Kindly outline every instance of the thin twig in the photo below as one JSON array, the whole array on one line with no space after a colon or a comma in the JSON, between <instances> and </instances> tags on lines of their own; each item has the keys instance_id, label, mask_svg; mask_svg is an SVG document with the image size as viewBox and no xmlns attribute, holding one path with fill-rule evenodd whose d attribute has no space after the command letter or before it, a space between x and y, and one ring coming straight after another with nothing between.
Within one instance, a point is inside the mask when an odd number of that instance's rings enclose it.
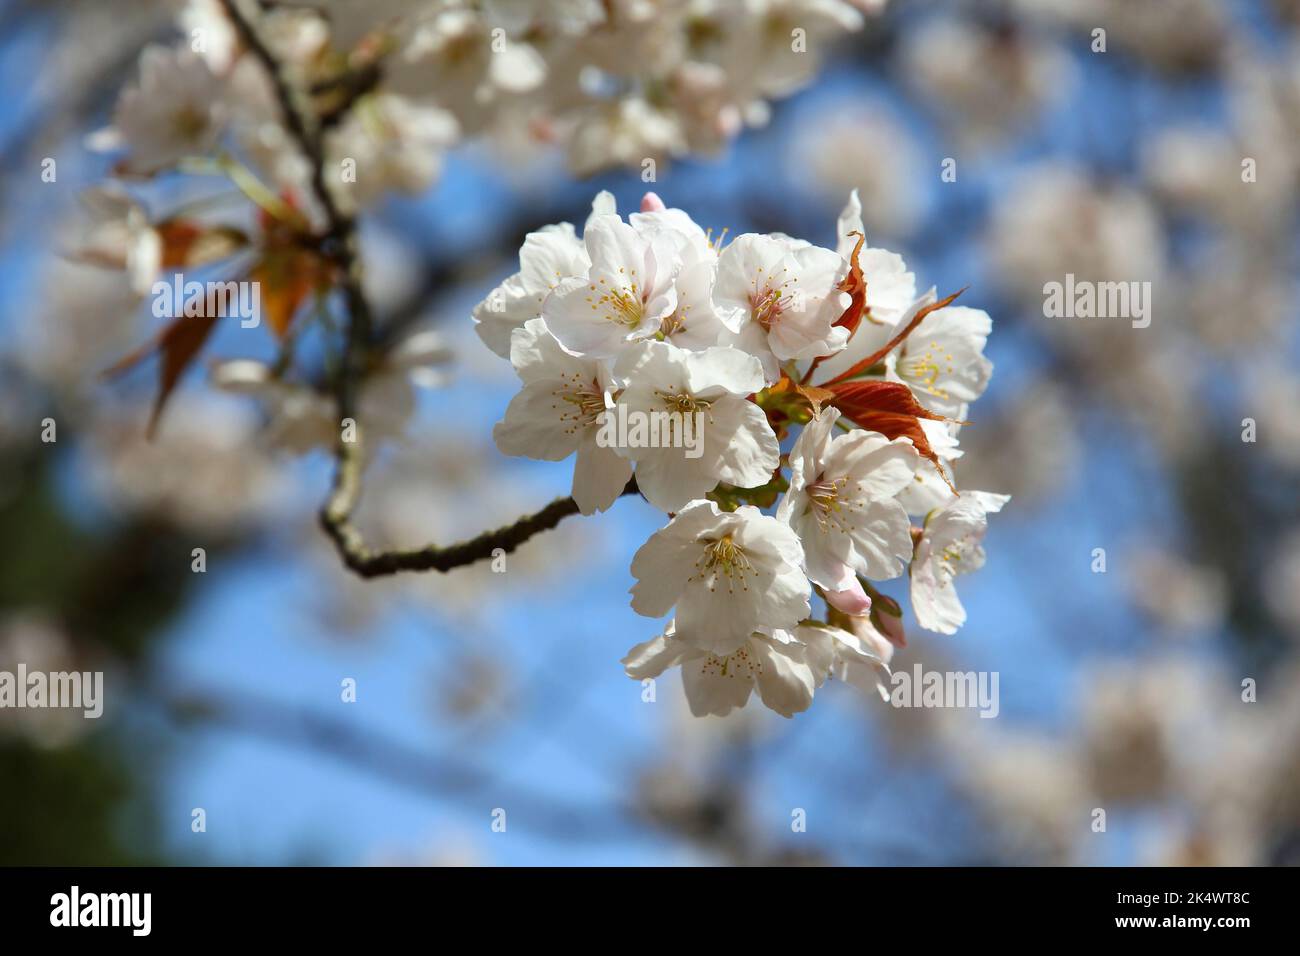
<instances>
[{"instance_id":1,"label":"thin twig","mask_svg":"<svg viewBox=\"0 0 1300 956\"><path fill-rule=\"evenodd\" d=\"M898 333L883 347L826 382L820 383L819 387L828 388L859 375L871 368L886 357L889 353L909 336L926 316L948 306L968 288L963 288L943 299L919 309L904 328Z\"/></svg>"},{"instance_id":2,"label":"thin twig","mask_svg":"<svg viewBox=\"0 0 1300 956\"><path fill-rule=\"evenodd\" d=\"M536 534L553 529L566 517L579 513L579 507L572 497L556 499L537 512L522 517L510 524L459 543L443 546L432 544L409 550L372 551L366 545L361 534L352 523L325 512L321 516L322 524L348 568L365 578L389 575L406 571L447 571L493 557L500 553L511 553ZM339 500L356 493L360 479L343 478L343 492ZM633 478L621 494L626 495L639 493ZM351 474L354 466L341 469L340 474Z\"/></svg>"},{"instance_id":3,"label":"thin twig","mask_svg":"<svg viewBox=\"0 0 1300 956\"><path fill-rule=\"evenodd\" d=\"M326 232L311 239L339 266L347 319L343 354L333 385L340 423L349 422L352 428L341 428L335 447L335 470L331 491L318 517L347 568L366 578L406 571L446 571L494 556L498 551L509 553L537 533L552 529L564 518L580 510L572 497L557 499L538 512L522 517L512 524L456 544L441 546L434 544L411 550L373 551L352 519L361 495L364 464L362 427L355 414L357 386L364 376L372 339L373 317L362 287L362 267L354 219L340 208L325 178L324 122L309 108L304 106L274 54L258 34L255 16L244 11L244 0L220 0L244 45L267 71L288 132L311 166L311 189L325 216ZM632 479L622 494L638 492ZM341 115L332 111L329 123L339 122Z\"/></svg>"}]
</instances>

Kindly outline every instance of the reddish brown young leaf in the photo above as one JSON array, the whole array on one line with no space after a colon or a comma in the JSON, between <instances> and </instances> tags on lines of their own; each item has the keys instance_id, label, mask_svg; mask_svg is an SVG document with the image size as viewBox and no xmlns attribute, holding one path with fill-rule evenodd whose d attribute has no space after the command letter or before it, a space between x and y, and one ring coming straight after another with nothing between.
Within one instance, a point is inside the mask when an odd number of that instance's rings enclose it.
<instances>
[{"instance_id":1,"label":"reddish brown young leaf","mask_svg":"<svg viewBox=\"0 0 1300 956\"><path fill-rule=\"evenodd\" d=\"M791 403L796 407L807 406L813 415L819 414L823 405L828 404L834 396L831 391L815 386L811 386L795 382L783 373L779 381L762 392L763 401L758 402L769 409L779 405L789 412Z\"/></svg>"},{"instance_id":2,"label":"reddish brown young leaf","mask_svg":"<svg viewBox=\"0 0 1300 956\"><path fill-rule=\"evenodd\" d=\"M846 276L837 286L837 291L849 293L851 300L850 304L836 321L833 326L847 328L849 333L848 338L852 339L866 311L866 281L859 262L859 256L865 241L865 236L856 230L848 234L858 237L849 259L850 267ZM808 383L825 358L819 357L813 360L802 379L801 385Z\"/></svg>"},{"instance_id":3,"label":"reddish brown young leaf","mask_svg":"<svg viewBox=\"0 0 1300 956\"><path fill-rule=\"evenodd\" d=\"M837 287L839 291L850 293L851 303L834 325L847 328L851 340L859 325L865 311L866 281L859 262L859 256L865 242L865 236L860 232L854 231L849 235L856 235L857 241L849 259L850 265L849 272Z\"/></svg>"},{"instance_id":4,"label":"reddish brown young leaf","mask_svg":"<svg viewBox=\"0 0 1300 956\"><path fill-rule=\"evenodd\" d=\"M191 364L212 332L218 316L177 317L151 342L122 358L104 373L107 377L119 375L134 367L155 351L160 354L159 375L159 387L147 431L148 437L153 438L164 405L187 367Z\"/></svg>"},{"instance_id":5,"label":"reddish brown young leaf","mask_svg":"<svg viewBox=\"0 0 1300 956\"><path fill-rule=\"evenodd\" d=\"M160 262L161 268L178 268L186 266L202 265L228 257L247 244L247 236L240 230L228 227L210 227L185 219L174 219L161 222L154 228L161 240L162 248Z\"/></svg>"},{"instance_id":6,"label":"reddish brown young leaf","mask_svg":"<svg viewBox=\"0 0 1300 956\"><path fill-rule=\"evenodd\" d=\"M919 420L950 421L946 418L920 406L907 384L877 380L857 380L838 383L828 389L834 396L832 403L849 419L861 427L881 434L890 439L904 437L911 440L918 453L933 463L946 482L948 479L938 458L927 439Z\"/></svg>"},{"instance_id":7,"label":"reddish brown young leaf","mask_svg":"<svg viewBox=\"0 0 1300 956\"><path fill-rule=\"evenodd\" d=\"M819 415L823 405L830 404L834 398L834 393L830 390L815 386L799 384L794 384L794 388L798 394L808 402L814 416Z\"/></svg>"},{"instance_id":8,"label":"reddish brown young leaf","mask_svg":"<svg viewBox=\"0 0 1300 956\"><path fill-rule=\"evenodd\" d=\"M268 252L250 270L249 278L260 285L262 303L270 328L281 341L286 337L299 308L317 283L319 276L319 263L315 255L304 250L288 249Z\"/></svg>"},{"instance_id":9,"label":"reddish brown young leaf","mask_svg":"<svg viewBox=\"0 0 1300 956\"><path fill-rule=\"evenodd\" d=\"M863 373L882 360L896 347L904 341L926 316L949 305L966 290L964 288L943 299L919 309L902 330L898 333L883 347L827 382L821 383L823 387L830 388Z\"/></svg>"}]
</instances>

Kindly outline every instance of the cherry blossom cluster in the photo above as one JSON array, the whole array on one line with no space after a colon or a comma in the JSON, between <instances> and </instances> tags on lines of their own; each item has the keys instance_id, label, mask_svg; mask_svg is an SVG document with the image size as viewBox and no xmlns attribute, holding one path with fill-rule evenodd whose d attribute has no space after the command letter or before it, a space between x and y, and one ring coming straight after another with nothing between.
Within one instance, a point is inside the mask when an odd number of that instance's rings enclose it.
<instances>
[{"instance_id":1,"label":"cherry blossom cluster","mask_svg":"<svg viewBox=\"0 0 1300 956\"><path fill-rule=\"evenodd\" d=\"M608 509L632 481L645 499L670 517L632 558L632 608L643 616L671 619L662 634L632 649L623 662L629 677L646 680L678 665L693 713L723 715L744 704L755 689L766 706L785 716L807 709L817 688L832 677L881 693L894 647L904 644L901 607L873 584L908 574L914 618L925 629L952 634L966 620L954 579L983 565L987 516L1003 507L1008 496L955 489L953 467L969 406L985 390L993 367L983 353L992 322L986 312L937 300L933 288L920 296L901 256L866 246L856 191L838 220L835 250L783 235L714 236L651 193L625 221L608 193L598 195L581 234L565 222L528 235L521 250L519 268L474 309L477 332L488 347L511 362L523 385L493 433L502 453L550 461L575 457L572 494L583 514ZM697 445L619 437L609 425L656 416L695 415L701 429ZM814 618L814 598L825 605L824 619Z\"/></svg>"},{"instance_id":2,"label":"cherry blossom cluster","mask_svg":"<svg viewBox=\"0 0 1300 956\"><path fill-rule=\"evenodd\" d=\"M865 13L881 8L883 0L698 0L664 3L629 0L526 4L464 0L416 2L325 0L312 4L268 4L259 12L266 42L294 85L310 92L329 125L324 166L338 202L358 209L392 190L420 193L436 178L444 151L464 137L484 137L517 158L536 154L538 145L558 145L579 175L616 165L643 166L648 160L719 151L746 126L765 122L770 100L788 95L811 79L832 42L862 27ZM91 139L94 146L127 151L123 171L150 175L232 139L272 187L308 197L311 166L294 148L276 99L273 80L249 57L223 0L186 0L178 16L184 39L172 46L152 45L141 54L138 78L121 93L110 126Z\"/></svg>"}]
</instances>

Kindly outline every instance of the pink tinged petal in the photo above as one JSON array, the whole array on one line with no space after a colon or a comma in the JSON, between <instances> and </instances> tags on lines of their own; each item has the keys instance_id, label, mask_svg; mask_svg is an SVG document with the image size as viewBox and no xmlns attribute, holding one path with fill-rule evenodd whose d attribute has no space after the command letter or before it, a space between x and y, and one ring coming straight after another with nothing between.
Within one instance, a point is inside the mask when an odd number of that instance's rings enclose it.
<instances>
[{"instance_id":1,"label":"pink tinged petal","mask_svg":"<svg viewBox=\"0 0 1300 956\"><path fill-rule=\"evenodd\" d=\"M853 575L851 579L851 586L841 591L825 591L825 600L834 608L844 613L855 616L869 613L871 606L871 599L866 593L857 577Z\"/></svg>"},{"instance_id":2,"label":"pink tinged petal","mask_svg":"<svg viewBox=\"0 0 1300 956\"><path fill-rule=\"evenodd\" d=\"M642 198L640 206L640 211L646 213L666 210L666 206L660 197L655 192L647 192Z\"/></svg>"}]
</instances>

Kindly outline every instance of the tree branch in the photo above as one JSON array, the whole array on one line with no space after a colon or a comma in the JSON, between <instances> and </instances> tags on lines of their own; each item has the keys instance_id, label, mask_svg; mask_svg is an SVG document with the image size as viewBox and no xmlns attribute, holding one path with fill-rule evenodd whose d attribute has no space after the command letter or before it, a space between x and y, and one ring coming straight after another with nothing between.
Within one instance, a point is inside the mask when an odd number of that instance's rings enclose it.
<instances>
[{"instance_id":1,"label":"tree branch","mask_svg":"<svg viewBox=\"0 0 1300 956\"><path fill-rule=\"evenodd\" d=\"M366 578L406 571L446 571L491 557L499 550L508 554L537 533L552 529L564 518L579 511L572 497L555 500L535 514L523 516L512 524L451 546L431 545L412 550L372 551L352 519L360 499L364 464L362 427L355 413L357 388L364 376L372 338L373 317L362 287L362 268L354 219L341 210L326 181L324 129L339 121L360 93L349 98L345 107L322 118L306 105L288 80L274 52L265 44L255 25L258 14L245 12L246 0L220 0L243 44L267 71L288 132L311 166L311 189L327 220L325 234L311 238L338 265L342 278L340 284L347 310L346 331L342 357L333 385L339 421L352 420L351 436L342 426L335 447L335 471L330 493L319 514L320 522L347 567ZM622 494L637 494L634 478Z\"/></svg>"},{"instance_id":2,"label":"tree branch","mask_svg":"<svg viewBox=\"0 0 1300 956\"><path fill-rule=\"evenodd\" d=\"M360 487L360 456L353 451L342 463L336 475L336 492L321 512L320 521L346 566L364 579L408 571L447 571L493 557L498 552L511 553L536 534L553 529L566 517L579 513L578 505L572 497L557 498L537 512L522 517L510 524L458 543L444 546L432 544L409 550L372 551L365 543L363 536L348 517ZM634 477L623 490L622 495L638 494Z\"/></svg>"}]
</instances>

